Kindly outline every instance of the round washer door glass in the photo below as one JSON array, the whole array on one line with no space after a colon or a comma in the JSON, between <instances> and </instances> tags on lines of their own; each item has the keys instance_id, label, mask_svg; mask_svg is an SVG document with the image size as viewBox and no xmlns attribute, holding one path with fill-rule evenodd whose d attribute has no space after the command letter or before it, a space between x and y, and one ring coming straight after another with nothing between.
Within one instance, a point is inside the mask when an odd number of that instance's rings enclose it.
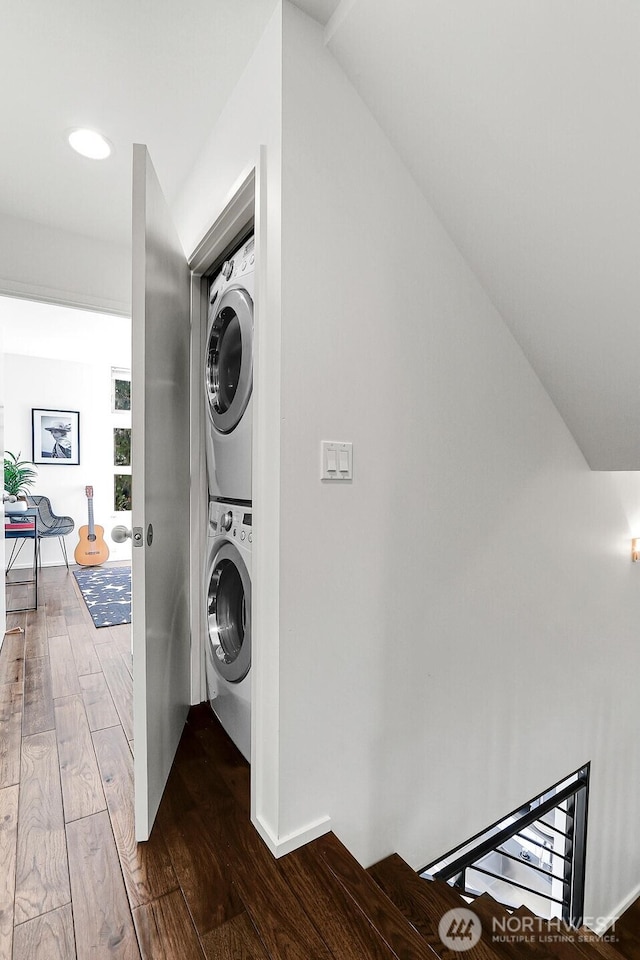
<instances>
[{"instance_id":1,"label":"round washer door glass","mask_svg":"<svg viewBox=\"0 0 640 960\"><path fill-rule=\"evenodd\" d=\"M230 433L241 420L251 395L252 381L253 301L244 289L236 288L227 291L213 307L213 318L210 325L206 355L205 386L211 420L220 433Z\"/></svg>"},{"instance_id":2,"label":"round washer door glass","mask_svg":"<svg viewBox=\"0 0 640 960\"><path fill-rule=\"evenodd\" d=\"M240 553L233 543L225 542L215 553L208 584L207 599L208 632L214 667L223 678L232 683L242 681L248 672L251 664L251 581L246 565Z\"/></svg>"}]
</instances>

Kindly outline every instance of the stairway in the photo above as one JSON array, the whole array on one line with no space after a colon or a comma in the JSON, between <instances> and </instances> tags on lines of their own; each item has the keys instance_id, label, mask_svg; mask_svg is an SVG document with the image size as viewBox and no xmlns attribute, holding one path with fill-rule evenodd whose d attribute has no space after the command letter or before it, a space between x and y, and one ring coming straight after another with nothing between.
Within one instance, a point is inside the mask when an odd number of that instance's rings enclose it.
<instances>
[{"instance_id":1,"label":"stairway","mask_svg":"<svg viewBox=\"0 0 640 960\"><path fill-rule=\"evenodd\" d=\"M327 891L333 888L333 906L339 905L340 917L334 911L333 918L337 926L353 928L354 921L359 929L359 957L363 960L382 957L412 960L518 960L529 957L533 960L623 960L640 960L640 900L632 905L603 939L584 928L575 931L554 921L543 921L523 906L512 912L484 893L469 905L447 883L422 879L396 853L364 871L332 833L307 845L305 856L313 859L324 872ZM334 956L351 956L351 952L335 951Z\"/></svg>"}]
</instances>

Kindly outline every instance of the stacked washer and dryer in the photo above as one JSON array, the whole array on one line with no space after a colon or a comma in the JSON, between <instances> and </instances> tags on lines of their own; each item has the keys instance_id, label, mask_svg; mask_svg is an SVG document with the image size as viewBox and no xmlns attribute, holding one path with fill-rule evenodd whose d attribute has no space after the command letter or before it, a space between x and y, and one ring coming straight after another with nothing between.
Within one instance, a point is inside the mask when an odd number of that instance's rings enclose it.
<instances>
[{"instance_id":1,"label":"stacked washer and dryer","mask_svg":"<svg viewBox=\"0 0 640 960\"><path fill-rule=\"evenodd\" d=\"M226 260L210 286L205 358L206 456L209 500L205 597L207 626L206 667L208 693L212 708L227 732L246 758L250 759L251 697L250 693L251 627L252 490L251 486L253 333L255 278L254 238L250 237Z\"/></svg>"}]
</instances>

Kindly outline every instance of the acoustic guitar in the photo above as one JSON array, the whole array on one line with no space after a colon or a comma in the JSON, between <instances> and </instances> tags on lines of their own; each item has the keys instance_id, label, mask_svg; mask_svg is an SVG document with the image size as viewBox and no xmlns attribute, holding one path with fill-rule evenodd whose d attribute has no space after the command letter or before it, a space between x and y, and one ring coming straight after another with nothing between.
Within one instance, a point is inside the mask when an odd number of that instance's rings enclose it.
<instances>
[{"instance_id":1,"label":"acoustic guitar","mask_svg":"<svg viewBox=\"0 0 640 960\"><path fill-rule=\"evenodd\" d=\"M75 548L74 557L76 563L83 566L97 566L107 561L109 557L109 549L104 540L104 527L94 524L93 505L93 486L86 486L85 491L88 502L88 525L84 525L79 528L79 542Z\"/></svg>"}]
</instances>

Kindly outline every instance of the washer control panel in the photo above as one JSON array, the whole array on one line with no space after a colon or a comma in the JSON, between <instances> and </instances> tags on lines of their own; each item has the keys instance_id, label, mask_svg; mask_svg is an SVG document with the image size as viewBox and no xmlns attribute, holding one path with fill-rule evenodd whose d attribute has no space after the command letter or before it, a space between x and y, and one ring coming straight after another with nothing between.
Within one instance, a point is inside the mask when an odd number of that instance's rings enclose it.
<instances>
[{"instance_id":1,"label":"washer control panel","mask_svg":"<svg viewBox=\"0 0 640 960\"><path fill-rule=\"evenodd\" d=\"M211 501L209 507L210 536L216 536L227 535L230 540L235 540L244 545L252 544L252 512L250 507L233 504Z\"/></svg>"}]
</instances>

